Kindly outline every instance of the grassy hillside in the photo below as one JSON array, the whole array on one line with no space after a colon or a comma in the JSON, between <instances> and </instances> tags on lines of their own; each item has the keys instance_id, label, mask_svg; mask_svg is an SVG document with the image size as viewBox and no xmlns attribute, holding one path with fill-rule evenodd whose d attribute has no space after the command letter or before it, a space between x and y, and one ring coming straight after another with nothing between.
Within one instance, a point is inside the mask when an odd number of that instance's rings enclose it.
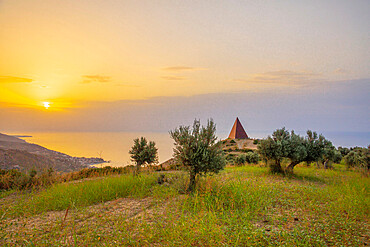
<instances>
[{"instance_id":1,"label":"grassy hillside","mask_svg":"<svg viewBox=\"0 0 370 247\"><path fill-rule=\"evenodd\" d=\"M254 166L230 167L217 175L200 179L196 193L192 195L182 194L187 185L187 175L181 172L166 173L165 182L160 185L156 182L159 174L153 173L134 178L129 175L114 176L91 180L85 180L68 183L56 184L44 190L20 194L5 194L0 197L0 245L8 245L67 246L71 245L86 246L97 245L118 246L212 246L216 245L231 246L331 246L335 245L350 246L361 246L370 241L369 223L370 205L369 189L370 185L369 178L357 172L347 171L336 165L336 170L327 170L305 167L297 167L294 176L288 177L268 174L267 168Z\"/></svg>"}]
</instances>

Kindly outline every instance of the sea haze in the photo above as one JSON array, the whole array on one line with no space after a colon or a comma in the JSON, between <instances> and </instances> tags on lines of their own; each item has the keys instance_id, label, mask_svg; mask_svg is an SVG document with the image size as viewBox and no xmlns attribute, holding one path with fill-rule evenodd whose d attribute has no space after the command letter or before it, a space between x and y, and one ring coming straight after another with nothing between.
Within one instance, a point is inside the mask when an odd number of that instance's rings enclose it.
<instances>
[{"instance_id":1,"label":"sea haze","mask_svg":"<svg viewBox=\"0 0 370 247\"><path fill-rule=\"evenodd\" d=\"M168 133L142 132L29 132L25 133L11 133L14 135L26 135L32 137L24 137L25 141L38 144L47 148L74 156L93 157L101 157L112 162L107 165L116 166L124 166L132 164L128 152L133 143L133 139L143 136L150 140L155 141L158 148L159 156L159 162L163 162L172 157L173 149L173 142ZM359 146L367 147L370 143L370 132L321 132L325 137L333 142L334 146L342 146L346 147ZM246 131L251 138L264 138L271 134L271 132L255 131ZM229 133L218 133L220 139L226 139ZM299 134L304 135L304 132L298 131Z\"/></svg>"}]
</instances>

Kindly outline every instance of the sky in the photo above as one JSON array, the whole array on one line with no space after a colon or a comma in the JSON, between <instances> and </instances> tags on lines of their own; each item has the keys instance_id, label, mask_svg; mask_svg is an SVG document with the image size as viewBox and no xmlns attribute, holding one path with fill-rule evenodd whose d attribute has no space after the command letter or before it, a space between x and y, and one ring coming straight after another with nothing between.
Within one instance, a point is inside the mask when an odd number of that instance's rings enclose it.
<instances>
[{"instance_id":1,"label":"sky","mask_svg":"<svg viewBox=\"0 0 370 247\"><path fill-rule=\"evenodd\" d=\"M0 0L0 132L53 131L148 131L165 132L178 126L191 124L195 118L205 122L209 118L213 118L221 132L229 131L237 115L247 130L271 131L284 126L290 129L301 130L370 132L370 7L369 0L268 1L136 1L108 0L104 1L44 0Z\"/></svg>"}]
</instances>

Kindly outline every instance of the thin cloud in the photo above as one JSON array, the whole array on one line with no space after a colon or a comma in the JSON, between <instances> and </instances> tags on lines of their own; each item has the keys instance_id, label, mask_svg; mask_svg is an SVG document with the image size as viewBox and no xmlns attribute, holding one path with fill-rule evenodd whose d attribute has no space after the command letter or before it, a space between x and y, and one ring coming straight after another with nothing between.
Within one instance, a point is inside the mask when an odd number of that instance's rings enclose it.
<instances>
[{"instance_id":1,"label":"thin cloud","mask_svg":"<svg viewBox=\"0 0 370 247\"><path fill-rule=\"evenodd\" d=\"M186 77L178 76L161 76L162 79L167 80L173 81L180 80L186 80Z\"/></svg>"},{"instance_id":2,"label":"thin cloud","mask_svg":"<svg viewBox=\"0 0 370 247\"><path fill-rule=\"evenodd\" d=\"M84 79L82 83L90 83L94 82L105 83L111 81L111 77L110 76L96 75L84 75L82 76Z\"/></svg>"},{"instance_id":3,"label":"thin cloud","mask_svg":"<svg viewBox=\"0 0 370 247\"><path fill-rule=\"evenodd\" d=\"M33 82L33 79L29 78L18 77L10 76L0 76L0 83L28 83Z\"/></svg>"},{"instance_id":4,"label":"thin cloud","mask_svg":"<svg viewBox=\"0 0 370 247\"><path fill-rule=\"evenodd\" d=\"M350 72L342 68L338 68L334 70L333 73L335 74L339 74L344 75L342 74L347 74Z\"/></svg>"},{"instance_id":5,"label":"thin cloud","mask_svg":"<svg viewBox=\"0 0 370 247\"><path fill-rule=\"evenodd\" d=\"M287 84L297 84L309 82L313 80L321 78L322 76L321 74L315 73L311 71L296 71L284 70L280 70L278 71L274 71L249 75L247 78L237 78L233 80L234 82L249 83L266 83Z\"/></svg>"},{"instance_id":6,"label":"thin cloud","mask_svg":"<svg viewBox=\"0 0 370 247\"><path fill-rule=\"evenodd\" d=\"M166 67L161 69L163 70L173 72L180 72L189 71L204 70L204 68L191 67L185 66L173 66L171 67Z\"/></svg>"},{"instance_id":7,"label":"thin cloud","mask_svg":"<svg viewBox=\"0 0 370 247\"><path fill-rule=\"evenodd\" d=\"M116 83L115 86L130 87L143 87L140 85L128 84L122 83Z\"/></svg>"}]
</instances>

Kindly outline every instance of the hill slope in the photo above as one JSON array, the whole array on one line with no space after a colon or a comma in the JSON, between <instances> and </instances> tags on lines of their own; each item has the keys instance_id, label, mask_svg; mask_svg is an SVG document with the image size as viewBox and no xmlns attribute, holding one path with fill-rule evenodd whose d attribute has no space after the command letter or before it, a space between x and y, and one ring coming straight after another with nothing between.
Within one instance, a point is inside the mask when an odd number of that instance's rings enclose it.
<instances>
[{"instance_id":1,"label":"hill slope","mask_svg":"<svg viewBox=\"0 0 370 247\"><path fill-rule=\"evenodd\" d=\"M0 169L17 169L24 171L34 168L41 170L52 167L55 171L68 172L78 170L85 168L92 164L97 164L106 162L100 158L73 157L66 154L48 149L39 145L26 142L26 141L16 137L3 134L0 133Z\"/></svg>"}]
</instances>

